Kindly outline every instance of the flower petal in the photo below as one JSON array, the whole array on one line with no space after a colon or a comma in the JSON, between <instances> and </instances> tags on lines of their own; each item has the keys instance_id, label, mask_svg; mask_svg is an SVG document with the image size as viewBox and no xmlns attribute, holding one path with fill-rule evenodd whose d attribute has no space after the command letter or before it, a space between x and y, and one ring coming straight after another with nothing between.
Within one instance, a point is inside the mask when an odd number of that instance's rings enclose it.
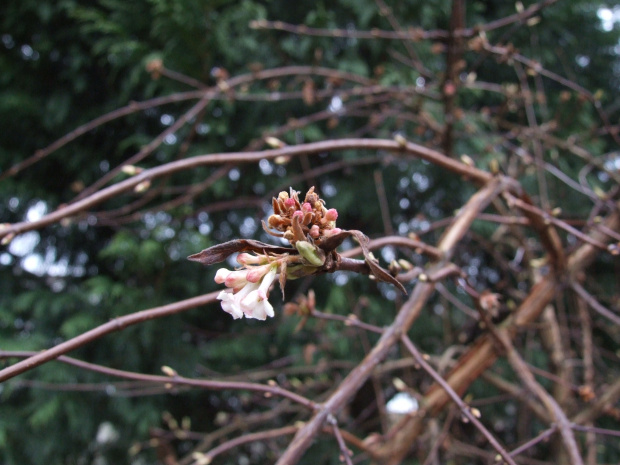
<instances>
[{"instance_id":1,"label":"flower petal","mask_svg":"<svg viewBox=\"0 0 620 465\"><path fill-rule=\"evenodd\" d=\"M261 320L265 320L267 316L273 317L274 313L273 308L266 298L262 298L260 290L254 290L247 295L241 302L241 308L247 319L248 318L252 318Z\"/></svg>"},{"instance_id":2,"label":"flower petal","mask_svg":"<svg viewBox=\"0 0 620 465\"><path fill-rule=\"evenodd\" d=\"M215 279L214 277L215 282L219 284L223 284L228 276L229 276L231 272L232 271L225 268L221 268L216 272Z\"/></svg>"},{"instance_id":3,"label":"flower petal","mask_svg":"<svg viewBox=\"0 0 620 465\"><path fill-rule=\"evenodd\" d=\"M221 300L221 306L224 311L232 315L234 319L240 319L244 314L239 304L238 300L230 290L223 290L217 297L218 300Z\"/></svg>"},{"instance_id":4,"label":"flower petal","mask_svg":"<svg viewBox=\"0 0 620 465\"><path fill-rule=\"evenodd\" d=\"M260 284L259 288L263 293L264 295L268 295L269 291L269 289L271 285L275 279L277 274L277 266L271 266L268 273L266 274Z\"/></svg>"},{"instance_id":5,"label":"flower petal","mask_svg":"<svg viewBox=\"0 0 620 465\"><path fill-rule=\"evenodd\" d=\"M225 285L230 288L240 288L248 283L247 276L248 270L236 270L238 271L233 271L229 273L224 282Z\"/></svg>"}]
</instances>

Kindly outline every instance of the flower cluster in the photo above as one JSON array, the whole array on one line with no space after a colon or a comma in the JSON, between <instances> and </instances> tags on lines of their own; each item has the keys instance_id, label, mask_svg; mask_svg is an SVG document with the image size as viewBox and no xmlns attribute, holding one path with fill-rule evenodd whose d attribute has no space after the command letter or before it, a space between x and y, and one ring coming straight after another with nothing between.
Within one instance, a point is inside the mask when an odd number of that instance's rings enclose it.
<instances>
[{"instance_id":1,"label":"flower cluster","mask_svg":"<svg viewBox=\"0 0 620 465\"><path fill-rule=\"evenodd\" d=\"M308 235L316 245L324 238L340 233L341 229L336 227L336 221L338 214L336 209L328 209L324 206L324 202L314 191L314 187L311 187L306 194L304 201L300 202L297 192L291 189L290 194L284 191L280 192L277 198L272 199L274 213L268 219L267 223L269 227L281 232L281 234L275 233L265 228L267 232L275 236L284 238L294 245L298 241L305 241Z\"/></svg>"},{"instance_id":2,"label":"flower cluster","mask_svg":"<svg viewBox=\"0 0 620 465\"><path fill-rule=\"evenodd\" d=\"M223 268L218 270L215 277L215 282L219 284L225 284L227 289L221 291L217 298L221 303L222 309L237 319L243 317L265 320L267 316L274 317L274 310L268 299L270 287L276 277L279 267L277 263L257 264L267 259L243 253L236 258L238 262L247 268L233 271Z\"/></svg>"},{"instance_id":3,"label":"flower cluster","mask_svg":"<svg viewBox=\"0 0 620 465\"><path fill-rule=\"evenodd\" d=\"M274 214L268 218L268 226L279 232L270 231L264 223L264 229L270 234L288 240L294 248L264 247L260 256L255 245L253 251L258 254L240 253L236 259L242 267L236 270L218 269L214 280L219 284L225 284L226 289L220 292L217 298L221 301L222 309L237 319L243 317L263 320L274 315L274 310L268 299L270 288L279 272L281 288L288 278L294 279L314 273L322 267L326 260L326 253L319 246L322 240L343 232L335 226L338 215L336 209L327 209L312 186L307 193L303 202L300 202L297 191L282 192L273 201ZM210 254L217 254L214 249L223 249L217 246L189 258L208 262Z\"/></svg>"}]
</instances>

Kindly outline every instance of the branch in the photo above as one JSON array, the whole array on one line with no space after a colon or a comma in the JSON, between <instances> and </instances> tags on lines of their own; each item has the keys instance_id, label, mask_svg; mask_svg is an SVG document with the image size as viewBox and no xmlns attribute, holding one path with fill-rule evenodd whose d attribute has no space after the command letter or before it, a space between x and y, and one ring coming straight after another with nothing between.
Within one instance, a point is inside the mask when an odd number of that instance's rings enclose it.
<instances>
[{"instance_id":1,"label":"branch","mask_svg":"<svg viewBox=\"0 0 620 465\"><path fill-rule=\"evenodd\" d=\"M435 283L419 280L408 299L402 306L393 322L383 333L377 343L363 360L342 382L338 388L318 410L312 419L303 426L278 461L276 465L291 465L296 464L330 416L340 410L350 399L370 376L373 370L386 356L391 349L405 334L420 314L426 303L434 291ZM456 244L467 230L477 215L499 193L502 183L498 180L492 180L473 196L469 200L446 231L439 247L443 252L445 259L450 257ZM447 268L453 269L453 264L446 264L444 260L440 260L430 267L426 272L429 277L441 273ZM410 442L405 449L405 454L409 448ZM390 449L391 454L395 453L395 449Z\"/></svg>"},{"instance_id":2,"label":"branch","mask_svg":"<svg viewBox=\"0 0 620 465\"><path fill-rule=\"evenodd\" d=\"M454 391L462 395L473 382L488 368L493 365L498 357L494 339L488 333L481 336L468 351L462 355L452 370L445 378ZM512 337L518 329L536 320L540 314L556 295L557 287L557 277L550 273L534 286L527 297L503 325ZM383 455L389 455L397 447L410 446L423 430L426 418L410 417L404 422L399 424L397 429L388 441L380 445ZM568 257L566 271L567 275L574 275L589 266L599 252L598 248L586 242ZM572 420L576 423L582 423L593 420L611 402L615 402L620 396L620 381L612 386L591 408L579 414ZM431 415L437 415L446 405L450 399L443 388L438 384L434 384L427 391L424 398L424 403ZM620 210L615 210L605 221L605 226L613 230L620 229ZM593 231L590 236L597 241L608 240L602 231Z\"/></svg>"},{"instance_id":3,"label":"branch","mask_svg":"<svg viewBox=\"0 0 620 465\"><path fill-rule=\"evenodd\" d=\"M405 334L401 339L407 349L416 361L445 391L459 408L464 417L475 425L499 454L508 464L517 465L505 449L478 419L479 415L474 414L472 410L450 386L428 363L409 338ZM387 462L389 464L399 464L403 457L394 454Z\"/></svg>"},{"instance_id":4,"label":"branch","mask_svg":"<svg viewBox=\"0 0 620 465\"><path fill-rule=\"evenodd\" d=\"M219 292L218 291L166 305L145 310L117 318L46 350L6 368L0 371L0 382L4 381L56 358L103 336L142 322L171 315L214 302Z\"/></svg>"},{"instance_id":5,"label":"branch","mask_svg":"<svg viewBox=\"0 0 620 465\"><path fill-rule=\"evenodd\" d=\"M44 227L57 222L64 218L73 216L118 195L131 190L141 183L174 173L208 165L228 163L255 163L263 159L273 159L279 157L292 157L307 154L318 154L328 151L342 151L354 149L363 150L385 150L417 157L466 177L477 183L484 183L491 179L491 175L484 171L449 158L437 151L413 143L382 139L342 139L290 146L266 151L210 154L175 161L145 170L139 174L94 193L87 197L50 213L33 222L22 222L0 227L0 238L13 237L19 234Z\"/></svg>"},{"instance_id":6,"label":"branch","mask_svg":"<svg viewBox=\"0 0 620 465\"><path fill-rule=\"evenodd\" d=\"M86 362L68 356L57 356L54 358L59 361L82 369L115 377L143 382L160 384L165 386L170 385L175 385L216 390L247 390L287 398L308 408L312 409L316 407L315 403L304 397L273 384L262 384L249 382L231 381L207 380L183 377L174 372L171 376L151 375L110 368ZM28 357L23 362L28 362L37 356L35 352L19 351L0 351L0 359L15 357ZM17 363L9 368L16 367ZM172 370L168 366L166 370Z\"/></svg>"},{"instance_id":7,"label":"branch","mask_svg":"<svg viewBox=\"0 0 620 465\"><path fill-rule=\"evenodd\" d=\"M570 423L563 410L553 397L537 382L533 374L514 347L511 341L508 331L496 328L486 311L481 310L481 315L484 320L486 325L494 339L499 342L500 346L506 351L508 360L515 372L530 392L536 395L546 408L550 416L557 426L559 430L567 451L571 459L571 464L576 465L583 465L583 461L578 447L571 429Z\"/></svg>"}]
</instances>

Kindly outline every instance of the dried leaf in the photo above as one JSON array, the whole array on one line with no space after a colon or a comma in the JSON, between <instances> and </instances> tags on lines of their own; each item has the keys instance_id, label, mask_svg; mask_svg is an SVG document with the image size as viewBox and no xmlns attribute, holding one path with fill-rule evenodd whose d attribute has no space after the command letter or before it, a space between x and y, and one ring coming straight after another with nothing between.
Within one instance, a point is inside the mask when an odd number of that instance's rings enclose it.
<instances>
[{"instance_id":1,"label":"dried leaf","mask_svg":"<svg viewBox=\"0 0 620 465\"><path fill-rule=\"evenodd\" d=\"M338 247L344 240L346 237L351 236L355 237L359 243L363 253L366 262L369 267L372 274L380 281L387 282L395 286L405 294L408 294L400 282L393 277L389 272L380 266L368 248L369 239L361 231L355 230L343 230L343 231L326 239L321 242L320 247L328 253Z\"/></svg>"},{"instance_id":2,"label":"dried leaf","mask_svg":"<svg viewBox=\"0 0 620 465\"><path fill-rule=\"evenodd\" d=\"M304 241L305 239L305 235L301 226L299 216L294 215L293 218L292 223L292 227L295 241Z\"/></svg>"},{"instance_id":3,"label":"dried leaf","mask_svg":"<svg viewBox=\"0 0 620 465\"><path fill-rule=\"evenodd\" d=\"M295 255L299 254L296 249L270 245L259 241L246 239L238 239L213 246L193 255L189 256L187 260L195 261L206 265L210 265L224 261L231 255L238 252L244 252L248 251L257 253L288 254Z\"/></svg>"},{"instance_id":4,"label":"dried leaf","mask_svg":"<svg viewBox=\"0 0 620 465\"><path fill-rule=\"evenodd\" d=\"M320 244L317 245L327 253L331 252L341 245L344 240L348 237L352 235L350 231L344 230L337 234L333 235L321 240Z\"/></svg>"},{"instance_id":5,"label":"dried leaf","mask_svg":"<svg viewBox=\"0 0 620 465\"><path fill-rule=\"evenodd\" d=\"M282 297L284 301L285 299L285 288L287 276L287 262L283 261L280 266L279 281L280 288L282 293Z\"/></svg>"},{"instance_id":6,"label":"dried leaf","mask_svg":"<svg viewBox=\"0 0 620 465\"><path fill-rule=\"evenodd\" d=\"M261 221L263 229L266 233L274 237L284 237L284 234L275 232L269 229L268 225L263 221Z\"/></svg>"}]
</instances>

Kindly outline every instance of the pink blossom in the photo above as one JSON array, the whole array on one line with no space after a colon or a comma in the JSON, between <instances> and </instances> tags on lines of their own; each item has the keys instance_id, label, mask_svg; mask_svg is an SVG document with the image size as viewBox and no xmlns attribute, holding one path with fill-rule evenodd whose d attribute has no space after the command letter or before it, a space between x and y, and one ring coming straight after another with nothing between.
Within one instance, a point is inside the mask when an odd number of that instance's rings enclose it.
<instances>
[{"instance_id":1,"label":"pink blossom","mask_svg":"<svg viewBox=\"0 0 620 465\"><path fill-rule=\"evenodd\" d=\"M247 253L239 253L236 260L239 264L244 265L255 265L262 264L266 263L266 258L263 256L259 256Z\"/></svg>"},{"instance_id":2,"label":"pink blossom","mask_svg":"<svg viewBox=\"0 0 620 465\"><path fill-rule=\"evenodd\" d=\"M336 220L338 217L338 213L336 209L332 208L326 211L325 216L324 216L327 221L336 221Z\"/></svg>"},{"instance_id":3,"label":"pink blossom","mask_svg":"<svg viewBox=\"0 0 620 465\"><path fill-rule=\"evenodd\" d=\"M342 229L340 228L334 228L330 229L327 229L323 231L323 233L325 237L329 237L340 233L342 232Z\"/></svg>"},{"instance_id":4,"label":"pink blossom","mask_svg":"<svg viewBox=\"0 0 620 465\"><path fill-rule=\"evenodd\" d=\"M320 229L318 225L313 225L310 229L309 233L311 237L316 238L318 238L320 234Z\"/></svg>"},{"instance_id":5,"label":"pink blossom","mask_svg":"<svg viewBox=\"0 0 620 465\"><path fill-rule=\"evenodd\" d=\"M237 289L242 287L246 285L248 281L247 278L248 270L238 270L234 271L231 271L226 278L224 282L225 286L230 288Z\"/></svg>"},{"instance_id":6,"label":"pink blossom","mask_svg":"<svg viewBox=\"0 0 620 465\"><path fill-rule=\"evenodd\" d=\"M233 290L229 289L221 291L217 298L217 299L222 301L221 305L223 310L232 315L234 319L241 318L246 312L243 307L241 302L245 297L258 287L258 284L254 283L247 283L240 291L235 294Z\"/></svg>"},{"instance_id":7,"label":"pink blossom","mask_svg":"<svg viewBox=\"0 0 620 465\"><path fill-rule=\"evenodd\" d=\"M256 266L248 269L247 275L246 277L247 281L254 283L259 282L263 277L267 273L270 271L271 265L267 264L262 266Z\"/></svg>"}]
</instances>

